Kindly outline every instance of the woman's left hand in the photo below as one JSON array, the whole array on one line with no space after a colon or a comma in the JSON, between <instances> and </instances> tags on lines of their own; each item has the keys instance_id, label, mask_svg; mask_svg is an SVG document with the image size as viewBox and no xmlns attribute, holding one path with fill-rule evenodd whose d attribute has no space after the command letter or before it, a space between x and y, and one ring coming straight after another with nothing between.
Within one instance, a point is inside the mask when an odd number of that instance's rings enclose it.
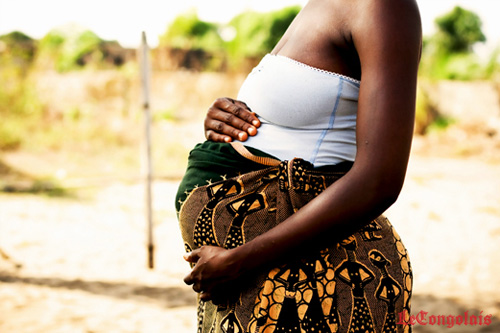
<instances>
[{"instance_id":1,"label":"woman's left hand","mask_svg":"<svg viewBox=\"0 0 500 333\"><path fill-rule=\"evenodd\" d=\"M184 278L184 282L189 285L193 285L193 290L200 294L200 298L204 301L211 300L218 304L217 299L224 299L226 295L220 295L221 290L227 292L226 288L221 288L222 285L235 280L240 276L240 265L233 257L231 251L221 247L211 246L203 246L185 255L184 259L189 262L195 264L191 272Z\"/></svg>"}]
</instances>

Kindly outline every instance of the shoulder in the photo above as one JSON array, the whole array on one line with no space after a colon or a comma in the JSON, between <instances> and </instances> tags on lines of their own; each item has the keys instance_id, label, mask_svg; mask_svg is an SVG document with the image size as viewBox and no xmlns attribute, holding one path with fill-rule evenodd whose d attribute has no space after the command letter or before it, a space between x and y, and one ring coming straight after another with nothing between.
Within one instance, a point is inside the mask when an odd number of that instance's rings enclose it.
<instances>
[{"instance_id":1,"label":"shoulder","mask_svg":"<svg viewBox=\"0 0 500 333\"><path fill-rule=\"evenodd\" d=\"M351 27L351 32L354 38L358 38L382 35L393 38L400 36L406 38L410 38L408 42L421 40L421 22L420 15L416 0L355 0L352 14Z\"/></svg>"},{"instance_id":2,"label":"shoulder","mask_svg":"<svg viewBox=\"0 0 500 333\"><path fill-rule=\"evenodd\" d=\"M420 15L416 0L354 0L354 4L355 11L350 25L350 29L352 40L361 60L378 59L377 55L388 59L402 57L419 58L422 40L422 32Z\"/></svg>"},{"instance_id":3,"label":"shoulder","mask_svg":"<svg viewBox=\"0 0 500 333\"><path fill-rule=\"evenodd\" d=\"M388 34L393 37L400 35L405 35L408 37L412 37L420 40L422 31L421 27L420 14L416 0L355 0L355 8L356 12L351 23L351 31L354 35L359 34L369 35Z\"/></svg>"},{"instance_id":4,"label":"shoulder","mask_svg":"<svg viewBox=\"0 0 500 333\"><path fill-rule=\"evenodd\" d=\"M384 19L391 23L400 22L416 23L416 22L420 23L420 14L416 0L353 0L351 9L355 11L350 13L353 14L353 22L358 25L361 24L367 20L375 20Z\"/></svg>"}]
</instances>

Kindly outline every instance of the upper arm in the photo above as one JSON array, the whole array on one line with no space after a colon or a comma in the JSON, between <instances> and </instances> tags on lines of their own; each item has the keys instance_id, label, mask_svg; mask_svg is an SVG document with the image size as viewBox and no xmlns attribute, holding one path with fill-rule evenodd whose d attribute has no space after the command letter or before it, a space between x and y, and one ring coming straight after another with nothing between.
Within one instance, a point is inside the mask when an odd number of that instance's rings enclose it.
<instances>
[{"instance_id":1,"label":"upper arm","mask_svg":"<svg viewBox=\"0 0 500 333\"><path fill-rule=\"evenodd\" d=\"M355 167L368 170L383 181L401 187L404 178L413 134L417 75L421 43L421 29L419 12L414 0L364 1L351 29L352 38L361 63L361 83L359 95L357 129L357 153Z\"/></svg>"}]
</instances>

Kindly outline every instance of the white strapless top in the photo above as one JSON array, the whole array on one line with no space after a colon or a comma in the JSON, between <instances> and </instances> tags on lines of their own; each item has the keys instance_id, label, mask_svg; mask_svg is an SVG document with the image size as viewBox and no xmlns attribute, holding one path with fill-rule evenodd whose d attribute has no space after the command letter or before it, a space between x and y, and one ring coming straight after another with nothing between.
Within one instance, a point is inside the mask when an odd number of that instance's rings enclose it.
<instances>
[{"instance_id":1,"label":"white strapless top","mask_svg":"<svg viewBox=\"0 0 500 333\"><path fill-rule=\"evenodd\" d=\"M244 144L263 151L283 160L288 160L298 156L318 166L336 164L345 161L354 161L356 150L356 125L357 109L360 81L335 73L312 67L284 56L267 54L248 76L241 87L237 98L247 104L251 110L257 113L262 124L257 135L248 139Z\"/></svg>"}]
</instances>

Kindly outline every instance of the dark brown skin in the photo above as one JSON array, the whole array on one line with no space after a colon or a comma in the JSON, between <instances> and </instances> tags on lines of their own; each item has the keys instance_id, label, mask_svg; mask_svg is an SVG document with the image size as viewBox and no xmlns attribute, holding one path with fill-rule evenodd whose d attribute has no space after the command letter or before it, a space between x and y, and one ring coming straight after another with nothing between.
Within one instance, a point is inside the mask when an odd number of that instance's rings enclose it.
<instances>
[{"instance_id":1,"label":"dark brown skin","mask_svg":"<svg viewBox=\"0 0 500 333\"><path fill-rule=\"evenodd\" d=\"M324 192L278 226L237 248L229 250L208 245L198 249L185 256L185 260L197 264L183 280L201 294L202 300L209 300L221 295L216 289L258 267L274 263L309 243L319 243L321 235L328 235L328 242L340 241L348 234L354 232L384 212L397 199L403 184L407 166L413 132L417 73L421 46L421 28L419 12L415 0L311 0L298 15L272 53L287 56L312 66L335 72L361 80L358 107L357 130L357 155L352 169L342 178L329 187ZM249 125L257 119L244 103L228 99L217 99L208 111L205 127L207 139L214 141L246 140L247 135L256 135L259 122Z\"/></svg>"},{"instance_id":2,"label":"dark brown skin","mask_svg":"<svg viewBox=\"0 0 500 333\"><path fill-rule=\"evenodd\" d=\"M260 122L256 116L248 107L244 102L235 100L228 98L218 98L208 110L204 125L205 127L205 135L208 140L218 142L230 142L234 139L241 141L247 141L248 135L252 136L257 134L257 129L260 125Z\"/></svg>"}]
</instances>

